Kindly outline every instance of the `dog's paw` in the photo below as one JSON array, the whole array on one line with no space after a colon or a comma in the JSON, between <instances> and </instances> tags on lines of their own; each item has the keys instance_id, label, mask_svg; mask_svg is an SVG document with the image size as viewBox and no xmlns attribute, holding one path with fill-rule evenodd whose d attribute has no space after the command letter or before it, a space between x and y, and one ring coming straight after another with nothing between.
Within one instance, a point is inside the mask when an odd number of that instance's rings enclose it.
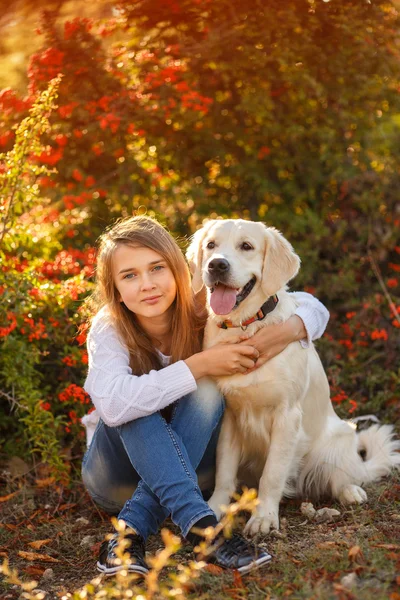
<instances>
[{"instance_id":1,"label":"dog's paw","mask_svg":"<svg viewBox=\"0 0 400 600\"><path fill-rule=\"evenodd\" d=\"M356 485L347 485L341 489L338 495L338 499L341 503L346 505L351 504L359 504L363 503L367 501L367 495L365 491L360 487Z\"/></svg>"},{"instance_id":2,"label":"dog's paw","mask_svg":"<svg viewBox=\"0 0 400 600\"><path fill-rule=\"evenodd\" d=\"M259 533L268 534L271 529L279 529L279 517L277 512L270 512L266 515L262 515L258 514L253 515L247 523L244 530L245 534L247 534L251 536L255 536Z\"/></svg>"},{"instance_id":3,"label":"dog's paw","mask_svg":"<svg viewBox=\"0 0 400 600\"><path fill-rule=\"evenodd\" d=\"M222 493L214 492L208 502L209 507L213 510L218 520L220 519L224 511L221 507L229 505L230 499L229 495Z\"/></svg>"}]
</instances>

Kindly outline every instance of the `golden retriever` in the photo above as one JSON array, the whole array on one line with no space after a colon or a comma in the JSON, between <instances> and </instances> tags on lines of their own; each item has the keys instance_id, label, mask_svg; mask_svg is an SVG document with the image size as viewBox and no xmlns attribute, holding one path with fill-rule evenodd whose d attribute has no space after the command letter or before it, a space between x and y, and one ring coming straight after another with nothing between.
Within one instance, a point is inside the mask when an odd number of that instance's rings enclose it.
<instances>
[{"instance_id":1,"label":"golden retriever","mask_svg":"<svg viewBox=\"0 0 400 600\"><path fill-rule=\"evenodd\" d=\"M303 349L299 342L295 342L255 371L219 378L217 383L227 403L217 450L216 488L208 504L220 517L222 505L227 505L236 488L239 466L254 473L259 485L259 504L255 513L247 523L246 532L253 535L259 532L268 533L271 528L279 528L279 504L283 495L297 495L311 497L328 495L346 504L363 502L368 498L362 485L381 477L400 464L399 442L394 440L391 425L375 426L356 434L354 424L341 420L334 411L330 398L329 384L319 357L313 345ZM296 310L295 296L286 293L287 284L298 272L301 262L289 242L275 229L261 223L242 220L210 220L193 236L187 255L192 267L194 290L198 292L205 284L208 290L209 317L205 332L204 348L223 342L237 343L244 330L252 336L259 328L287 320ZM202 392L207 395L207 381Z\"/></svg>"}]
</instances>

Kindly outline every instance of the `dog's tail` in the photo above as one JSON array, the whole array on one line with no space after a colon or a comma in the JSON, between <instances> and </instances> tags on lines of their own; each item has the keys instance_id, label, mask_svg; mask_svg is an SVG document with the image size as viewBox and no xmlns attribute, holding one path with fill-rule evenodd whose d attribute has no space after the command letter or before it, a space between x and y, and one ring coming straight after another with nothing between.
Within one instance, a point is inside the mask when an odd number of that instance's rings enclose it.
<instances>
[{"instance_id":1,"label":"dog's tail","mask_svg":"<svg viewBox=\"0 0 400 600\"><path fill-rule=\"evenodd\" d=\"M357 451L364 463L365 471L365 483L376 480L388 474L392 468L400 468L400 441L394 438L393 426L389 425L374 425L366 429L357 433Z\"/></svg>"},{"instance_id":2,"label":"dog's tail","mask_svg":"<svg viewBox=\"0 0 400 600\"><path fill-rule=\"evenodd\" d=\"M400 441L394 439L393 427L389 425L375 425L359 433L355 433L355 426L347 422L335 419L320 437L306 456L297 483L297 493L304 497L319 498L328 494L336 498L340 498L342 489L349 485L359 486L378 479L389 473L393 467L400 467Z\"/></svg>"}]
</instances>

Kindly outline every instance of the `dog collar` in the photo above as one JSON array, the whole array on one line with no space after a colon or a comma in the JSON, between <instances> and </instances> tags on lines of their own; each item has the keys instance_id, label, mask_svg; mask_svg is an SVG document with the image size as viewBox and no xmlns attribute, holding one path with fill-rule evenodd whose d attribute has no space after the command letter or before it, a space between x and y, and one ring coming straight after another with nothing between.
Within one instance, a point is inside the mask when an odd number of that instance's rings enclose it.
<instances>
[{"instance_id":1,"label":"dog collar","mask_svg":"<svg viewBox=\"0 0 400 600\"><path fill-rule=\"evenodd\" d=\"M254 316L242 322L238 325L233 324L231 320L225 320L217 324L219 328L225 329L237 327L241 327L244 331L252 322L263 320L266 316L268 314L274 310L279 301L277 295L273 295L265 302Z\"/></svg>"}]
</instances>

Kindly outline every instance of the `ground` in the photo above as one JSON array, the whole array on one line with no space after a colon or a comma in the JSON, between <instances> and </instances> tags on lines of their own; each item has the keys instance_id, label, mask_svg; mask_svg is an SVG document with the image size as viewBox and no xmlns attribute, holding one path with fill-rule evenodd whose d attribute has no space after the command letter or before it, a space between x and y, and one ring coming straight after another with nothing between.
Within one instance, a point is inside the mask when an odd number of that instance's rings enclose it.
<instances>
[{"instance_id":1,"label":"ground","mask_svg":"<svg viewBox=\"0 0 400 600\"><path fill-rule=\"evenodd\" d=\"M368 486L368 504L347 509L329 501L317 503L316 508L327 506L341 511L334 521L317 524L306 519L300 511L301 500L284 501L281 508L281 532L259 539L275 557L269 565L257 572L243 577L208 567L193 584L187 587L186 598L207 600L242 599L260 600L280 598L300 599L379 600L400 600L400 474L393 474L377 484ZM36 579L47 600L61 597L80 588L96 576L95 562L101 540L110 529L109 516L97 509L78 482L70 489L57 486L49 479L35 479L31 473L20 477L5 476L2 486L0 532L0 559L8 557L10 564L25 581ZM20 597L20 589L3 581L0 585L0 600L13 600ZM192 556L189 546L182 546L177 555L179 563L186 563ZM149 542L148 549L151 554L163 546L160 536L154 536ZM173 525L169 523L170 528L176 532Z\"/></svg>"}]
</instances>

